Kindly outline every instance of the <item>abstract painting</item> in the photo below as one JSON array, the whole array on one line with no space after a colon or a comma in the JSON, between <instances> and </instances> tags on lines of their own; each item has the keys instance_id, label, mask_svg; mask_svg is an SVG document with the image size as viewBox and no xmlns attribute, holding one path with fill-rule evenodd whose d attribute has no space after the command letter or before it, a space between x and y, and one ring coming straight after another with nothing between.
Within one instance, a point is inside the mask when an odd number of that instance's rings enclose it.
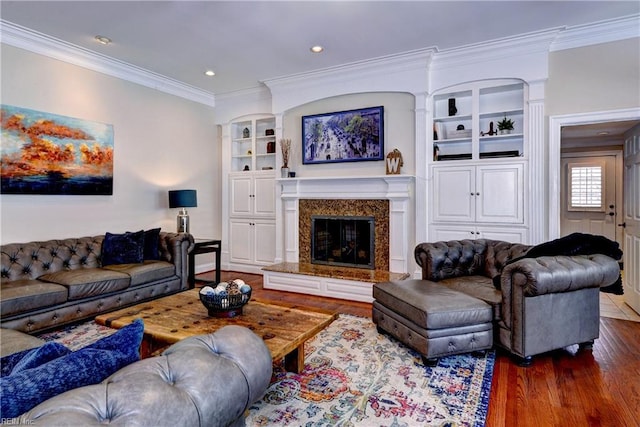
<instances>
[{"instance_id":1,"label":"abstract painting","mask_svg":"<svg viewBox=\"0 0 640 427\"><path fill-rule=\"evenodd\" d=\"M0 173L2 194L78 195L113 195L113 126L105 124L7 105L0 105L1 133L1 169Z\"/></svg>"}]
</instances>

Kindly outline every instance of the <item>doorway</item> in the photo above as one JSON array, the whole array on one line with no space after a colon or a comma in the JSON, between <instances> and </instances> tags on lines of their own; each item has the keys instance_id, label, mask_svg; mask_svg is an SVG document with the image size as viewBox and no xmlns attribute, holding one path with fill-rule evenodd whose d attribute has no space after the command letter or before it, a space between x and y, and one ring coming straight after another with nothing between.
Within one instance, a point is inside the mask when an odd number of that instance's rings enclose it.
<instances>
[{"instance_id":1,"label":"doorway","mask_svg":"<svg viewBox=\"0 0 640 427\"><path fill-rule=\"evenodd\" d=\"M549 215L548 236L550 240L561 236L562 199L561 182L562 172L562 165L563 129L581 125L606 127L608 125L616 125L626 127L622 135L628 134L631 129L639 129L640 117L640 108L632 108L628 109L590 113L583 113L549 117L548 186ZM625 253L624 258L624 276L625 290L624 301L640 313L640 256L640 235L637 239L629 241L630 229L623 228L624 237L621 242ZM629 170L623 170L623 179L625 184L623 190L623 202L629 206L629 201L638 199L640 181L629 176ZM618 217L623 213L622 204L618 203ZM622 223L626 221L628 212L624 212L625 218ZM622 136L622 145L627 143ZM622 162L627 162L625 154ZM625 246L633 247L630 249L625 250ZM636 245L639 249L635 250ZM636 170L640 170L640 166Z\"/></svg>"}]
</instances>

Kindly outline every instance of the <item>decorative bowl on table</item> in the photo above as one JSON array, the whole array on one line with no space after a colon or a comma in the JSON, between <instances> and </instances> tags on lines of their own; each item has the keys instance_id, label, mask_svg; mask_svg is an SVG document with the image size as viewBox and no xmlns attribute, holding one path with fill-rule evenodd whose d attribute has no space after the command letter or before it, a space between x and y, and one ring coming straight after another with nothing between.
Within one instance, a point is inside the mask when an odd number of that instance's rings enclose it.
<instances>
[{"instance_id":1,"label":"decorative bowl on table","mask_svg":"<svg viewBox=\"0 0 640 427\"><path fill-rule=\"evenodd\" d=\"M214 288L207 286L203 287L199 292L200 302L208 309L208 316L226 318L241 315L243 306L247 304L251 297L251 287L240 279L235 279L229 282L221 282Z\"/></svg>"}]
</instances>

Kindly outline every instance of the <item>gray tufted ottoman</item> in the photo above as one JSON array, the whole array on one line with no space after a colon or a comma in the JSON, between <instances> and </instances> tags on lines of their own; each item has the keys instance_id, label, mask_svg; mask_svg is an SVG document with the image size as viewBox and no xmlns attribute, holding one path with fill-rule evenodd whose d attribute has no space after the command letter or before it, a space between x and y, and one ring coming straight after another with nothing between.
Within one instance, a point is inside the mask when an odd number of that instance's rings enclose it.
<instances>
[{"instance_id":1,"label":"gray tufted ottoman","mask_svg":"<svg viewBox=\"0 0 640 427\"><path fill-rule=\"evenodd\" d=\"M433 365L438 357L461 353L490 349L493 344L492 307L485 302L461 292L455 291L437 283L425 280L406 280L373 284L373 320L380 332L385 332L422 354L425 364Z\"/></svg>"}]
</instances>

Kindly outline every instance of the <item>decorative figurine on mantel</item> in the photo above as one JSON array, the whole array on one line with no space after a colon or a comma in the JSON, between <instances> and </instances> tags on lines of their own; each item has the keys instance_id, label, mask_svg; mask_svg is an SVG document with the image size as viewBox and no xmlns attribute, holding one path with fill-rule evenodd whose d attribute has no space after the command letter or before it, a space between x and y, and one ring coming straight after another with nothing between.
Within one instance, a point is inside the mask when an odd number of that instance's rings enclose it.
<instances>
[{"instance_id":1,"label":"decorative figurine on mantel","mask_svg":"<svg viewBox=\"0 0 640 427\"><path fill-rule=\"evenodd\" d=\"M403 160L401 152L396 148L386 156L386 175L395 174L400 174L400 170L403 165Z\"/></svg>"}]
</instances>

